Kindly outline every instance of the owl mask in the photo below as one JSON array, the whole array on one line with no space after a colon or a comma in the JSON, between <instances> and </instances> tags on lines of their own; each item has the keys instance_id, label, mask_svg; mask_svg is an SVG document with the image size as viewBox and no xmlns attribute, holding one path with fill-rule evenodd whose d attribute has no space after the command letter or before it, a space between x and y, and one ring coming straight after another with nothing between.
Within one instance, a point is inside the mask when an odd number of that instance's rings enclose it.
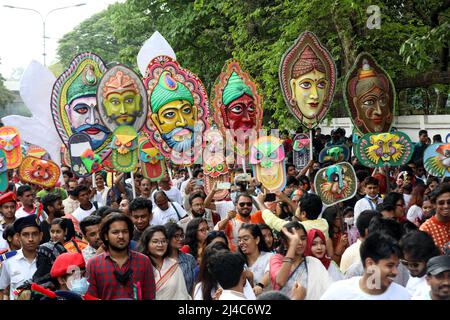
<instances>
[{"instance_id":1,"label":"owl mask","mask_svg":"<svg viewBox=\"0 0 450 320\"><path fill-rule=\"evenodd\" d=\"M49 161L29 156L22 161L22 163L19 168L19 176L22 181L28 183L39 185L45 188L53 188L58 180L60 175L60 170L57 164L52 161L48 160Z\"/></svg>"},{"instance_id":2,"label":"owl mask","mask_svg":"<svg viewBox=\"0 0 450 320\"><path fill-rule=\"evenodd\" d=\"M256 140L255 144L252 146L250 156L250 162L253 166L254 176L271 192L276 192L284 189L286 182L285 157L284 148L281 140L275 137L267 136L263 136Z\"/></svg>"},{"instance_id":3,"label":"owl mask","mask_svg":"<svg viewBox=\"0 0 450 320\"><path fill-rule=\"evenodd\" d=\"M113 134L112 149L112 162L114 167L117 171L124 172L129 172L133 171L137 164L138 160L138 135L136 131L133 127L129 126L120 126L115 129Z\"/></svg>"},{"instance_id":4,"label":"owl mask","mask_svg":"<svg viewBox=\"0 0 450 320\"><path fill-rule=\"evenodd\" d=\"M8 126L0 127L0 149L4 151L6 156L7 166L8 169L13 169L19 167L22 161L22 151L20 143L20 135L18 131L15 127Z\"/></svg>"},{"instance_id":5,"label":"owl mask","mask_svg":"<svg viewBox=\"0 0 450 320\"><path fill-rule=\"evenodd\" d=\"M157 148L152 145L150 141L146 140L142 140L139 145L139 159L141 163L141 167L143 176L151 181L158 181L164 176L165 170L165 158Z\"/></svg>"}]
</instances>

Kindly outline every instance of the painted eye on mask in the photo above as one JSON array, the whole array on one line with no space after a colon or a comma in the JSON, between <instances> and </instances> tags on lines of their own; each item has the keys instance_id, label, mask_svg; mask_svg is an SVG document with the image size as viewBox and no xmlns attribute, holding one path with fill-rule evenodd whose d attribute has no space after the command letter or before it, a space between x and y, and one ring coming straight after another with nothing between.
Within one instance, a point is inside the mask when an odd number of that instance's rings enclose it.
<instances>
[{"instance_id":1,"label":"painted eye on mask","mask_svg":"<svg viewBox=\"0 0 450 320\"><path fill-rule=\"evenodd\" d=\"M131 147L132 145L132 141L129 142L124 145L127 147Z\"/></svg>"},{"instance_id":2,"label":"painted eye on mask","mask_svg":"<svg viewBox=\"0 0 450 320\"><path fill-rule=\"evenodd\" d=\"M206 163L205 169L208 173L209 172L213 169L211 165L207 164Z\"/></svg>"},{"instance_id":3,"label":"painted eye on mask","mask_svg":"<svg viewBox=\"0 0 450 320\"><path fill-rule=\"evenodd\" d=\"M255 155L255 159L258 160L262 160L264 158L264 154L262 152L258 151L257 151Z\"/></svg>"},{"instance_id":4,"label":"painted eye on mask","mask_svg":"<svg viewBox=\"0 0 450 320\"><path fill-rule=\"evenodd\" d=\"M277 152L275 151L271 152L269 155L269 159L274 160L277 158Z\"/></svg>"},{"instance_id":5,"label":"painted eye on mask","mask_svg":"<svg viewBox=\"0 0 450 320\"><path fill-rule=\"evenodd\" d=\"M311 82L307 81L300 83L299 86L304 89L310 89L312 86Z\"/></svg>"},{"instance_id":6,"label":"painted eye on mask","mask_svg":"<svg viewBox=\"0 0 450 320\"><path fill-rule=\"evenodd\" d=\"M242 107L239 105L237 105L230 109L231 112L238 114L242 112Z\"/></svg>"},{"instance_id":7,"label":"painted eye on mask","mask_svg":"<svg viewBox=\"0 0 450 320\"><path fill-rule=\"evenodd\" d=\"M224 168L223 164L220 164L216 166L216 170L218 171L222 171Z\"/></svg>"}]
</instances>

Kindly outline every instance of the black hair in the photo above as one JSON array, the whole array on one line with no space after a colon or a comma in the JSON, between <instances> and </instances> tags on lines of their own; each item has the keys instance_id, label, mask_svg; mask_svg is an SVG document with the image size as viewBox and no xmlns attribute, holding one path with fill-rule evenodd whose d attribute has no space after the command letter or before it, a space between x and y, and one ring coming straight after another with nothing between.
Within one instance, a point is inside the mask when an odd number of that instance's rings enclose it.
<instances>
[{"instance_id":1,"label":"black hair","mask_svg":"<svg viewBox=\"0 0 450 320\"><path fill-rule=\"evenodd\" d=\"M207 266L211 273L223 289L227 290L237 285L241 279L244 270L245 260L240 254L234 253L227 251L220 251L213 255L210 258Z\"/></svg>"},{"instance_id":2,"label":"black hair","mask_svg":"<svg viewBox=\"0 0 450 320\"><path fill-rule=\"evenodd\" d=\"M80 193L83 192L87 192L85 191L89 192L89 187L88 187L85 185L78 185L73 191L73 193L72 191L74 197L79 197Z\"/></svg>"},{"instance_id":3,"label":"black hair","mask_svg":"<svg viewBox=\"0 0 450 320\"><path fill-rule=\"evenodd\" d=\"M303 230L306 236L307 232L305 228L302 224L297 221L291 221L282 226L285 227L290 233L292 228L296 230ZM285 255L288 249L288 243L289 241L287 237L284 233L285 232L280 232L281 240L281 244L279 248L278 249L281 254Z\"/></svg>"},{"instance_id":4,"label":"black hair","mask_svg":"<svg viewBox=\"0 0 450 320\"><path fill-rule=\"evenodd\" d=\"M287 178L286 185L287 186L292 185L292 184L296 186L299 186L299 181L294 176L290 176Z\"/></svg>"},{"instance_id":5,"label":"black hair","mask_svg":"<svg viewBox=\"0 0 450 320\"><path fill-rule=\"evenodd\" d=\"M167 243L169 240L166 229L163 225L156 225L154 226L148 227L142 234L138 243L136 251L141 253L149 257L152 264L152 265L156 267L155 263L148 249L148 246L153 236L156 232L161 232L166 237ZM167 249L163 256L163 258L170 256L171 252L171 249L169 243L167 245Z\"/></svg>"},{"instance_id":6,"label":"black hair","mask_svg":"<svg viewBox=\"0 0 450 320\"><path fill-rule=\"evenodd\" d=\"M55 220L54 218L50 224L50 226L54 225L58 225L60 226L62 230L67 231L67 220L65 219L59 218L55 218Z\"/></svg>"},{"instance_id":7,"label":"black hair","mask_svg":"<svg viewBox=\"0 0 450 320\"><path fill-rule=\"evenodd\" d=\"M124 214L125 213L121 210L110 207L105 206L98 209L95 214L103 219L107 216L112 213L120 213Z\"/></svg>"},{"instance_id":8,"label":"black hair","mask_svg":"<svg viewBox=\"0 0 450 320\"><path fill-rule=\"evenodd\" d=\"M402 231L402 234L405 235L411 232L419 230L418 229L418 228L415 224L408 220L407 220L400 222L400 223Z\"/></svg>"},{"instance_id":9,"label":"black hair","mask_svg":"<svg viewBox=\"0 0 450 320\"><path fill-rule=\"evenodd\" d=\"M191 194L190 195L188 201L190 206L192 206L192 203L194 199L198 198L202 198L204 201L206 198L206 197L204 193L200 191L199 192L195 192Z\"/></svg>"},{"instance_id":10,"label":"black hair","mask_svg":"<svg viewBox=\"0 0 450 320\"><path fill-rule=\"evenodd\" d=\"M431 199L432 203L436 203L437 198L442 195L446 193L450 193L450 184L446 183L445 183L438 185L434 191L433 192L432 197Z\"/></svg>"},{"instance_id":11,"label":"black hair","mask_svg":"<svg viewBox=\"0 0 450 320\"><path fill-rule=\"evenodd\" d=\"M32 189L30 185L22 185L17 188L17 192L16 193L18 197L19 197L23 196L25 192L32 191Z\"/></svg>"},{"instance_id":12,"label":"black hair","mask_svg":"<svg viewBox=\"0 0 450 320\"><path fill-rule=\"evenodd\" d=\"M379 186L379 181L375 178L373 176L369 176L364 179L363 183L365 187L369 185L374 185Z\"/></svg>"},{"instance_id":13,"label":"black hair","mask_svg":"<svg viewBox=\"0 0 450 320\"><path fill-rule=\"evenodd\" d=\"M340 218L342 221L343 217L343 216L338 206L335 205L333 206L328 207L323 211L322 215L322 219L323 217L327 222L329 227L328 229L329 237L333 239L334 234L334 230L333 226L336 218Z\"/></svg>"},{"instance_id":14,"label":"black hair","mask_svg":"<svg viewBox=\"0 0 450 320\"><path fill-rule=\"evenodd\" d=\"M363 169L356 171L356 176L358 180L358 181L362 183L366 178L370 176L370 174L366 169Z\"/></svg>"},{"instance_id":15,"label":"black hair","mask_svg":"<svg viewBox=\"0 0 450 320\"><path fill-rule=\"evenodd\" d=\"M198 258L198 248L199 244L197 240L197 233L199 225L203 222L207 224L207 223L206 219L202 218L193 218L188 224L186 228L186 233L185 237L184 244L189 246L190 248L190 254L194 256L196 258Z\"/></svg>"},{"instance_id":16,"label":"black hair","mask_svg":"<svg viewBox=\"0 0 450 320\"><path fill-rule=\"evenodd\" d=\"M351 212L354 212L354 207L348 206L344 208L342 212L342 213L344 217L347 213Z\"/></svg>"},{"instance_id":17,"label":"black hair","mask_svg":"<svg viewBox=\"0 0 450 320\"><path fill-rule=\"evenodd\" d=\"M390 204L395 207L398 201L401 200L404 202L404 199L403 194L396 192L391 192L387 194L383 200L383 203L388 204Z\"/></svg>"},{"instance_id":18,"label":"black hair","mask_svg":"<svg viewBox=\"0 0 450 320\"><path fill-rule=\"evenodd\" d=\"M399 244L403 252L403 254L408 253L413 260L419 261L423 261L427 262L432 257L440 255L440 250L436 246L434 242L432 237L427 233L422 231L417 230L406 234L400 240Z\"/></svg>"},{"instance_id":19,"label":"black hair","mask_svg":"<svg viewBox=\"0 0 450 320\"><path fill-rule=\"evenodd\" d=\"M299 207L301 212L306 212L306 217L310 220L316 220L322 211L322 202L321 198L317 195L316 194L304 193L301 197L299 201Z\"/></svg>"},{"instance_id":20,"label":"black hair","mask_svg":"<svg viewBox=\"0 0 450 320\"><path fill-rule=\"evenodd\" d=\"M249 193L245 192L241 192L237 194L235 198L235 203L233 204L237 205L238 204L241 197L245 197L249 198L253 203L253 199L252 197Z\"/></svg>"},{"instance_id":21,"label":"black hair","mask_svg":"<svg viewBox=\"0 0 450 320\"><path fill-rule=\"evenodd\" d=\"M228 239L224 231L218 231L214 230L209 232L205 241L205 245L207 246L215 239L220 237L220 238L224 239L226 246L228 247L229 244Z\"/></svg>"},{"instance_id":22,"label":"black hair","mask_svg":"<svg viewBox=\"0 0 450 320\"><path fill-rule=\"evenodd\" d=\"M394 255L399 258L402 256L400 248L396 240L387 234L383 232L374 232L369 235L361 244L360 248L360 252L361 260L365 269L366 265L366 259L371 258L376 264L382 259L387 259Z\"/></svg>"},{"instance_id":23,"label":"black hair","mask_svg":"<svg viewBox=\"0 0 450 320\"><path fill-rule=\"evenodd\" d=\"M376 208L380 213L383 211L394 211L395 209L395 205L394 205L389 202L385 202L378 204Z\"/></svg>"},{"instance_id":24,"label":"black hair","mask_svg":"<svg viewBox=\"0 0 450 320\"><path fill-rule=\"evenodd\" d=\"M262 294L258 295L256 300L291 300L288 296L279 291L272 290L261 293Z\"/></svg>"},{"instance_id":25,"label":"black hair","mask_svg":"<svg viewBox=\"0 0 450 320\"><path fill-rule=\"evenodd\" d=\"M175 237L176 232L180 231L180 229L183 233L184 235L184 231L183 228L178 225L177 223L172 222L168 222L163 226L166 228L166 232L169 243L171 239ZM170 242L169 245L170 247Z\"/></svg>"},{"instance_id":26,"label":"black hair","mask_svg":"<svg viewBox=\"0 0 450 320\"><path fill-rule=\"evenodd\" d=\"M192 176L194 177L192 178L197 178L199 174L203 173L203 170L201 169L195 169L193 172Z\"/></svg>"},{"instance_id":27,"label":"black hair","mask_svg":"<svg viewBox=\"0 0 450 320\"><path fill-rule=\"evenodd\" d=\"M448 183L450 182L450 177L446 176L448 177L445 177L442 179L442 183L445 183L443 184Z\"/></svg>"},{"instance_id":28,"label":"black hair","mask_svg":"<svg viewBox=\"0 0 450 320\"><path fill-rule=\"evenodd\" d=\"M129 211L131 214L134 210L135 211L143 209L147 209L148 212L151 216L152 212L152 204L151 200L146 199L141 197L137 197L130 202L129 207Z\"/></svg>"},{"instance_id":29,"label":"black hair","mask_svg":"<svg viewBox=\"0 0 450 320\"><path fill-rule=\"evenodd\" d=\"M442 143L442 138L441 134L437 134L433 135L433 143Z\"/></svg>"},{"instance_id":30,"label":"black hair","mask_svg":"<svg viewBox=\"0 0 450 320\"><path fill-rule=\"evenodd\" d=\"M286 172L290 167L294 167L295 169L295 165L291 163L286 163L285 168L286 168Z\"/></svg>"},{"instance_id":31,"label":"black hair","mask_svg":"<svg viewBox=\"0 0 450 320\"><path fill-rule=\"evenodd\" d=\"M73 177L73 173L69 170L62 173L63 176L66 175L70 178L68 179L72 179Z\"/></svg>"},{"instance_id":32,"label":"black hair","mask_svg":"<svg viewBox=\"0 0 450 320\"><path fill-rule=\"evenodd\" d=\"M6 240L8 243L8 237L13 237L16 233L13 224L9 224L4 228L2 236L4 240Z\"/></svg>"},{"instance_id":33,"label":"black hair","mask_svg":"<svg viewBox=\"0 0 450 320\"><path fill-rule=\"evenodd\" d=\"M369 224L368 230L369 234L376 232L382 232L388 234L389 236L393 238L398 242L403 235L403 231L401 226L400 223L393 219L385 218L377 216L372 219L371 220Z\"/></svg>"},{"instance_id":34,"label":"black hair","mask_svg":"<svg viewBox=\"0 0 450 320\"><path fill-rule=\"evenodd\" d=\"M42 205L45 212L48 212L48 207L50 206L54 206L54 204L58 201L62 199L60 195L59 194L51 193L47 193L41 200Z\"/></svg>"},{"instance_id":35,"label":"black hair","mask_svg":"<svg viewBox=\"0 0 450 320\"><path fill-rule=\"evenodd\" d=\"M79 226L83 235L86 236L87 227L98 225L100 224L102 219L100 216L96 215L90 215L85 218L79 223Z\"/></svg>"},{"instance_id":36,"label":"black hair","mask_svg":"<svg viewBox=\"0 0 450 320\"><path fill-rule=\"evenodd\" d=\"M270 252L270 251L265 242L264 237L258 225L254 224L250 224L246 223L248 224L243 224L239 230L239 231L243 229L248 230L255 239L259 238L258 248L259 252ZM245 256L244 254L239 247L239 252Z\"/></svg>"},{"instance_id":37,"label":"black hair","mask_svg":"<svg viewBox=\"0 0 450 320\"><path fill-rule=\"evenodd\" d=\"M433 181L439 184L440 182L439 178L434 176L429 176L426 181L426 186L429 186Z\"/></svg>"},{"instance_id":38,"label":"black hair","mask_svg":"<svg viewBox=\"0 0 450 320\"><path fill-rule=\"evenodd\" d=\"M427 134L428 136L428 134L427 130L422 129L422 130L419 131L419 136L424 135L422 134Z\"/></svg>"},{"instance_id":39,"label":"black hair","mask_svg":"<svg viewBox=\"0 0 450 320\"><path fill-rule=\"evenodd\" d=\"M130 239L131 239L133 235L134 227L132 220L128 216L123 213L114 212L105 216L100 226L100 238L107 248L109 245L109 241L105 238L108 234L111 225L115 222L122 221L126 223L128 228Z\"/></svg>"},{"instance_id":40,"label":"black hair","mask_svg":"<svg viewBox=\"0 0 450 320\"><path fill-rule=\"evenodd\" d=\"M361 237L365 237L365 230L369 228L370 222L374 217L380 217L381 215L378 211L372 210L365 210L361 212L356 221L356 226L359 233Z\"/></svg>"}]
</instances>

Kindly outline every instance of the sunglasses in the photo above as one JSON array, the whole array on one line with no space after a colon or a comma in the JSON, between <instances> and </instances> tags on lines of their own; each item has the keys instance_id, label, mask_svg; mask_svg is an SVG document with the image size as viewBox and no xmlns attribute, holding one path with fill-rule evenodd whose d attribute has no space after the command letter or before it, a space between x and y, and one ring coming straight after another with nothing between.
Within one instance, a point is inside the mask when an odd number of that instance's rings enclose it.
<instances>
[{"instance_id":1,"label":"sunglasses","mask_svg":"<svg viewBox=\"0 0 450 320\"><path fill-rule=\"evenodd\" d=\"M239 203L240 208L241 207L248 206L252 206L253 205L252 202L243 202Z\"/></svg>"},{"instance_id":2,"label":"sunglasses","mask_svg":"<svg viewBox=\"0 0 450 320\"><path fill-rule=\"evenodd\" d=\"M409 261L402 259L400 261L404 266L413 268L417 268L419 267L421 262L413 261Z\"/></svg>"},{"instance_id":3,"label":"sunglasses","mask_svg":"<svg viewBox=\"0 0 450 320\"><path fill-rule=\"evenodd\" d=\"M437 204L441 206L446 204L449 205L450 205L450 199L446 200L443 200L437 201Z\"/></svg>"}]
</instances>

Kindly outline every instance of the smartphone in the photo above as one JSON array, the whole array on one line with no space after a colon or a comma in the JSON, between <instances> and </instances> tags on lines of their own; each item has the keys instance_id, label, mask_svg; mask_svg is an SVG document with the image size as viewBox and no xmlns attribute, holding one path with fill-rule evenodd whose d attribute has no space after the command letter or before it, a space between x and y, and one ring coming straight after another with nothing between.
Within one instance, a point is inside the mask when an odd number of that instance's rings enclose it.
<instances>
[{"instance_id":1,"label":"smartphone","mask_svg":"<svg viewBox=\"0 0 450 320\"><path fill-rule=\"evenodd\" d=\"M276 196L275 193L267 193L265 197L264 202L274 202L276 200Z\"/></svg>"},{"instance_id":2,"label":"smartphone","mask_svg":"<svg viewBox=\"0 0 450 320\"><path fill-rule=\"evenodd\" d=\"M221 182L217 184L217 189L219 189L226 190L231 189L231 183L227 182Z\"/></svg>"}]
</instances>

